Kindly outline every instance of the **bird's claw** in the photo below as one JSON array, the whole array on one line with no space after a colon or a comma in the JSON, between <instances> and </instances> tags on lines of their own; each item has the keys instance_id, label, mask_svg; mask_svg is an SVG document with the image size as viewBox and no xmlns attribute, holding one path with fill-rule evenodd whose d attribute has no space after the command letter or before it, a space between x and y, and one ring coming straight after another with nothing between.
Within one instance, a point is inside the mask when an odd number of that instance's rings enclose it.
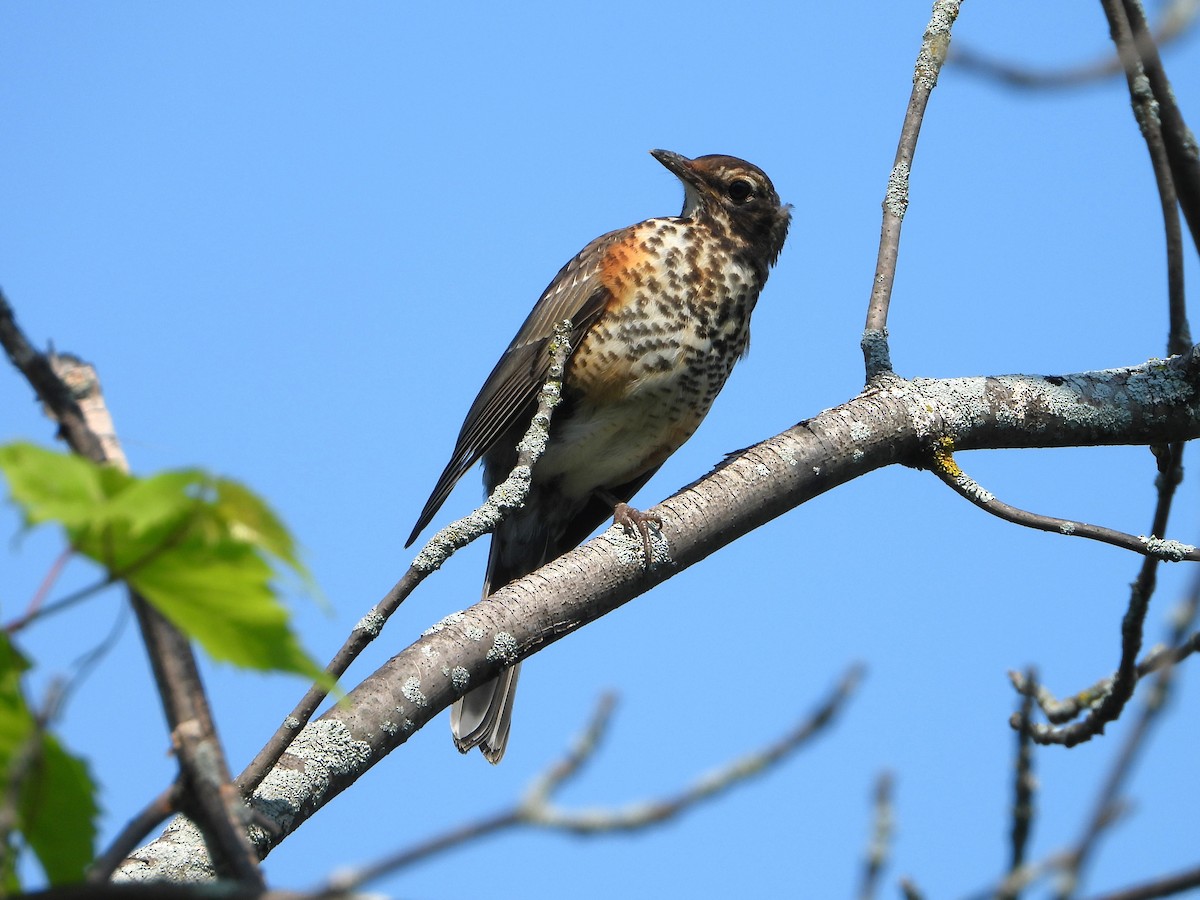
<instances>
[{"instance_id":1,"label":"bird's claw","mask_svg":"<svg viewBox=\"0 0 1200 900\"><path fill-rule=\"evenodd\" d=\"M653 560L653 543L649 527L649 523L661 528L661 519L657 514L645 513L623 502L614 505L614 524L621 526L632 535L640 535L643 545L645 556L645 567L649 568Z\"/></svg>"}]
</instances>

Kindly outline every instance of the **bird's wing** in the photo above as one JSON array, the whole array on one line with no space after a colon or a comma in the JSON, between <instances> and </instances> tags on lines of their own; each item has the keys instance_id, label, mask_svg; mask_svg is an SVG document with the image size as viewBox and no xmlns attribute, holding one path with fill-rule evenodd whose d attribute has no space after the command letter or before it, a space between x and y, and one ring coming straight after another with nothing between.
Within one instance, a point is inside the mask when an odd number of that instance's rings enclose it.
<instances>
[{"instance_id":1,"label":"bird's wing","mask_svg":"<svg viewBox=\"0 0 1200 900\"><path fill-rule=\"evenodd\" d=\"M602 263L608 249L628 236L631 228L612 232L595 239L561 269L542 295L487 379L467 414L449 462L439 478L405 546L410 545L431 520L461 477L511 429L518 425L525 427L532 416L538 394L547 376L550 360L548 346L556 326L566 318L572 321L571 347L573 352L586 331L604 309L611 295L602 278Z\"/></svg>"}]
</instances>

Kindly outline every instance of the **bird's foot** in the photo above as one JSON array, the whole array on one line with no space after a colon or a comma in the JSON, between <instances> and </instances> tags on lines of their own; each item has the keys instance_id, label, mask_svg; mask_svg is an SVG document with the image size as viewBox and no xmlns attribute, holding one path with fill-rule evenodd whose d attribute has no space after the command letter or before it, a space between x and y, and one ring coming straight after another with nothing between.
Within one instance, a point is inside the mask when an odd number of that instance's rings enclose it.
<instances>
[{"instance_id":1,"label":"bird's foot","mask_svg":"<svg viewBox=\"0 0 1200 900\"><path fill-rule=\"evenodd\" d=\"M649 527L650 523L661 528L661 519L658 515L645 513L623 502L619 502L614 505L614 524L621 526L632 535L640 535L643 544L645 556L645 567L649 568L653 560L653 544Z\"/></svg>"}]
</instances>

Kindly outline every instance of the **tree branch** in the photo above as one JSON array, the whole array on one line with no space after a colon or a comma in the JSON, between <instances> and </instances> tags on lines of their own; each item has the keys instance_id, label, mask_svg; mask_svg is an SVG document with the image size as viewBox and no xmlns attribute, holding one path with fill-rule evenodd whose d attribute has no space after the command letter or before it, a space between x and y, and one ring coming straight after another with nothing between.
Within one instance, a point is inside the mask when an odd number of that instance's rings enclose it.
<instances>
[{"instance_id":1,"label":"tree branch","mask_svg":"<svg viewBox=\"0 0 1200 900\"><path fill-rule=\"evenodd\" d=\"M961 0L936 0L929 23L926 28L914 71L913 86L884 200L880 243L865 327L861 342L865 360L867 381L892 371L887 332L887 317L897 266L901 228L908 203L910 173L925 109L949 50L952 27L958 15Z\"/></svg>"},{"instance_id":2,"label":"tree branch","mask_svg":"<svg viewBox=\"0 0 1200 900\"><path fill-rule=\"evenodd\" d=\"M1076 87L1118 74L1123 68L1121 61L1115 54L1106 54L1098 60L1073 67L1060 69L1041 69L1008 62L956 44L946 62L962 69L997 81L1009 87L1025 89L1054 89ZM1175 40L1192 28L1200 8L1193 0L1173 0L1165 4L1152 38L1158 46L1163 46Z\"/></svg>"},{"instance_id":3,"label":"tree branch","mask_svg":"<svg viewBox=\"0 0 1200 900\"><path fill-rule=\"evenodd\" d=\"M263 884L256 857L245 835L242 800L226 790L230 780L224 753L217 736L192 649L186 637L143 598L130 589L129 597L139 622L181 768L181 777L190 789L180 796L185 808L201 822L218 870L239 882L261 888ZM0 292L0 341L13 364L26 376L74 452L98 463L107 463L128 472L128 464L119 444L94 369L73 356L46 357L34 350L18 326L6 298Z\"/></svg>"},{"instance_id":4,"label":"tree branch","mask_svg":"<svg viewBox=\"0 0 1200 900\"><path fill-rule=\"evenodd\" d=\"M887 862L894 831L894 817L892 800L893 784L894 780L890 772L885 771L878 776L873 794L873 804L874 818L872 831L863 868L863 876L859 892L859 900L872 900L876 893L880 877Z\"/></svg>"},{"instance_id":5,"label":"tree branch","mask_svg":"<svg viewBox=\"0 0 1200 900\"><path fill-rule=\"evenodd\" d=\"M561 382L570 350L571 321L567 318L556 325L549 347L550 361L546 379L539 394L537 406L529 427L519 444L516 464L509 476L494 489L483 505L470 514L442 528L425 545L400 581L356 625L325 670L333 680L339 679L359 655L378 635L390 617L425 578L443 565L453 553L491 531L508 512L523 505L528 494L532 468L545 450L553 411L561 399ZM314 684L238 778L237 785L247 798L270 771L329 693L323 685Z\"/></svg>"},{"instance_id":6,"label":"tree branch","mask_svg":"<svg viewBox=\"0 0 1200 900\"><path fill-rule=\"evenodd\" d=\"M1100 839L1117 810L1122 806L1121 794L1132 773L1138 756L1145 749L1150 731L1164 708L1170 690L1173 685L1174 664L1168 663L1156 666L1158 674L1149 693L1125 738L1093 805L1092 814L1088 819L1080 839L1064 867L1065 882L1069 887L1077 884L1087 863L1096 851ZM1190 594L1175 617L1168 640L1169 646L1178 647L1183 643L1185 634L1193 627L1200 610L1200 578L1194 578ZM1161 654L1171 659L1175 654Z\"/></svg>"},{"instance_id":7,"label":"tree branch","mask_svg":"<svg viewBox=\"0 0 1200 900\"><path fill-rule=\"evenodd\" d=\"M947 485L979 508L1005 521L1037 530L1069 536L1091 539L1163 561L1200 561L1200 549L1177 541L1164 539L1154 536L1136 536L1104 527L1033 513L1004 503L976 482L960 468L953 456L953 448L948 439L943 439L934 448L930 456L930 469Z\"/></svg>"},{"instance_id":8,"label":"tree branch","mask_svg":"<svg viewBox=\"0 0 1200 900\"><path fill-rule=\"evenodd\" d=\"M1177 195L1172 172L1173 167L1165 140L1161 117L1162 109L1144 66L1144 59L1157 66L1160 84L1167 85L1168 102L1173 103L1155 46L1141 15L1140 5L1134 0L1101 0L1110 28L1110 32L1125 72L1135 118L1147 146L1159 196L1164 227L1167 256L1169 328L1167 351L1172 354L1184 352L1191 343L1184 291L1184 267ZM1134 18L1140 24L1136 30L1132 25Z\"/></svg>"},{"instance_id":9,"label":"tree branch","mask_svg":"<svg viewBox=\"0 0 1200 900\"><path fill-rule=\"evenodd\" d=\"M357 891L371 881L449 849L506 828L524 825L588 835L622 831L639 831L678 816L699 804L777 765L826 728L845 705L861 678L861 669L855 665L843 677L829 696L782 738L703 777L673 796L631 804L624 808L569 811L554 807L551 797L593 757L608 729L614 702L612 695L603 696L586 730L562 759L536 778L519 801L507 810L458 828L393 855L361 870L349 872L334 879L317 895L324 898Z\"/></svg>"},{"instance_id":10,"label":"tree branch","mask_svg":"<svg viewBox=\"0 0 1200 900\"><path fill-rule=\"evenodd\" d=\"M1018 731L1012 814L1010 862L1007 875L996 895L998 900L1017 900L1022 886L1020 875L1025 865L1026 851L1034 817L1034 799L1037 783L1033 770L1033 744L1028 726L1030 721L1034 699L1034 690L1023 692L1019 714L1024 725ZM1029 669L1025 680L1030 686L1037 683L1036 671Z\"/></svg>"},{"instance_id":11,"label":"tree branch","mask_svg":"<svg viewBox=\"0 0 1200 900\"><path fill-rule=\"evenodd\" d=\"M471 687L625 603L780 514L869 471L922 458L936 439L949 435L960 448L1048 447L1167 442L1200 436L1200 391L1196 391L1197 350L1185 356L1133 367L1063 376L1014 376L906 381L897 377L727 460L714 472L652 509L662 520L660 544L669 556L647 571L643 565L640 541L616 527L462 612L449 615L351 691L348 698L308 725L255 794L254 805L278 824L277 834L256 836L264 853ZM127 869L175 877L156 842L133 856Z\"/></svg>"},{"instance_id":12,"label":"tree branch","mask_svg":"<svg viewBox=\"0 0 1200 900\"><path fill-rule=\"evenodd\" d=\"M1200 887L1200 866L1192 869L1145 883L1141 885L1097 896L1091 900L1149 900L1178 895L1190 890Z\"/></svg>"},{"instance_id":13,"label":"tree branch","mask_svg":"<svg viewBox=\"0 0 1200 900\"><path fill-rule=\"evenodd\" d=\"M1200 157L1195 136L1186 124L1178 105L1154 41L1150 34L1141 5L1137 0L1122 0L1124 16L1133 38L1133 44L1153 94L1157 112L1156 121L1161 123L1161 132L1179 204L1189 225L1195 247L1200 252Z\"/></svg>"}]
</instances>

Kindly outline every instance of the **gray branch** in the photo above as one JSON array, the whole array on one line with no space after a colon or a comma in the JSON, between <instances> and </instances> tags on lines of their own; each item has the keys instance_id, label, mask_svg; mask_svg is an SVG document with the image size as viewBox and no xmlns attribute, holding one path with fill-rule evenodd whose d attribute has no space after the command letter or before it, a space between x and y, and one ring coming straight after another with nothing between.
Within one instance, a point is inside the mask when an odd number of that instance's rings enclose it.
<instances>
[{"instance_id":1,"label":"gray branch","mask_svg":"<svg viewBox=\"0 0 1200 900\"><path fill-rule=\"evenodd\" d=\"M927 458L935 443L949 439L958 450L1166 443L1200 437L1200 352L1194 347L1189 354L1132 367L1060 376L1017 376L905 380L892 376L839 407L821 413L730 458L710 474L652 509L662 522L653 568L645 570L639 539L614 528L466 610L448 616L358 685L347 699L308 725L254 795L254 807L278 826L273 834L254 835L263 854L470 688L647 591L757 527L816 496L876 469ZM119 878L195 880L204 846L193 829L177 823L162 837L136 852L117 873Z\"/></svg>"}]
</instances>

